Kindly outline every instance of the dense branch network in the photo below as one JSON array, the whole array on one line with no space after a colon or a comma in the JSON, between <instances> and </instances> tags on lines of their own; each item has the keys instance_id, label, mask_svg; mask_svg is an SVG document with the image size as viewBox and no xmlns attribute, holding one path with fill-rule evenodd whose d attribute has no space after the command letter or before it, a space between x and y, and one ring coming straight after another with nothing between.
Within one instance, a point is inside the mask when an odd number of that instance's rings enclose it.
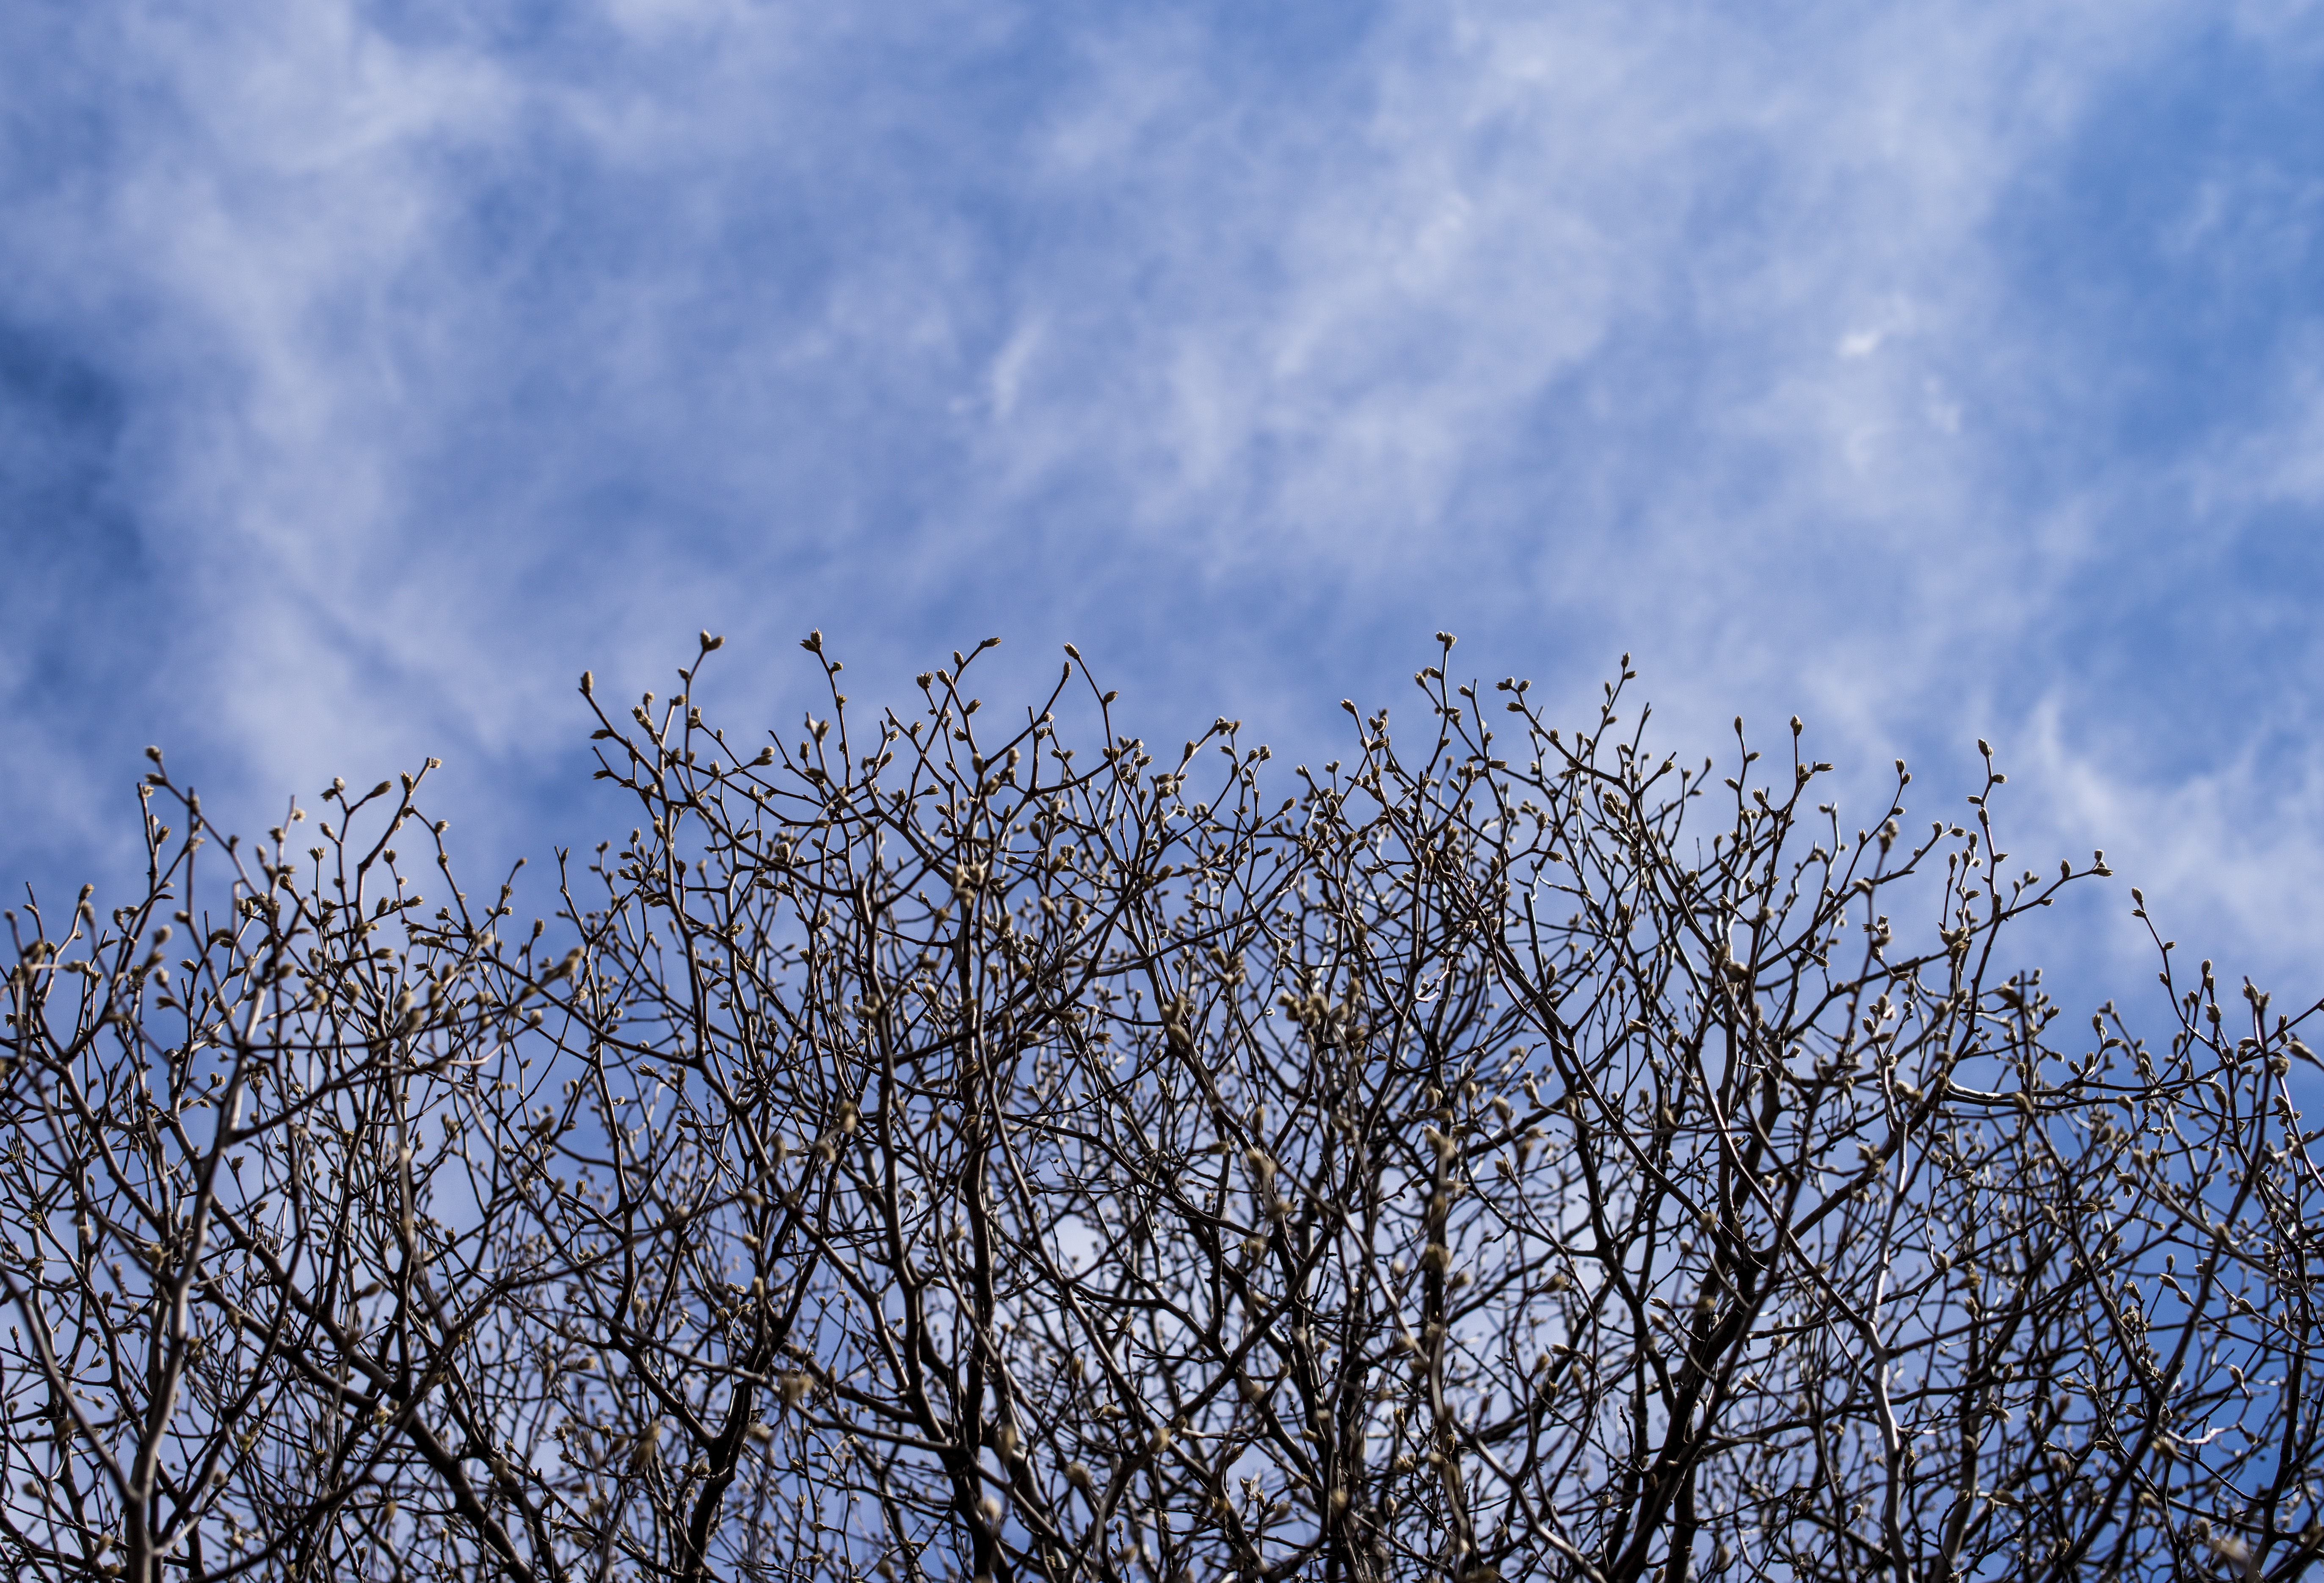
<instances>
[{"instance_id":1,"label":"dense branch network","mask_svg":"<svg viewBox=\"0 0 2324 1583\"><path fill-rule=\"evenodd\" d=\"M1007 1583L2069 1577L2297 1576L2320 1551L2314 1231L2319 1180L2290 1085L2301 1023L2163 960L2176 1021L2151 1045L2108 1006L2070 1043L2036 977L1996 967L2004 928L2103 865L2012 870L1979 788L1971 821L1904 835L1904 765L1875 829L1844 831L1818 764L1734 743L1730 773L1655 755L1615 682L1581 730L1554 727L1515 678L1487 696L1425 667L1417 735L1358 711L1348 760L1283 779L1226 719L1168 754L1123 734L1075 654L1046 700L1002 719L968 692L974 653L919 678L919 708L855 716L815 637L829 708L760 743L730 742L693 700L709 636L673 698L615 706L584 679L604 778L635 808L628 839L558 859L558 917L518 927L515 875L480 907L458 885L419 775L296 809L260 843L221 836L159 760L142 789L149 883L133 906L15 911L0 1110L0 1300L8 1306L0 1553L20 1573L137 1578L900 1578Z\"/></svg>"}]
</instances>

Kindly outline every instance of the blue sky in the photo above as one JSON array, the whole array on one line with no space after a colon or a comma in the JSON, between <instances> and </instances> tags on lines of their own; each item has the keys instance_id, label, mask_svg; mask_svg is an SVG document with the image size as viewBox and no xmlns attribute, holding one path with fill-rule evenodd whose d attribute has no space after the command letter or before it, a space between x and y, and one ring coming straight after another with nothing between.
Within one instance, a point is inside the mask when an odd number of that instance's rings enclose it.
<instances>
[{"instance_id":1,"label":"blue sky","mask_svg":"<svg viewBox=\"0 0 2324 1583\"><path fill-rule=\"evenodd\" d=\"M874 698L956 646L999 634L997 697L1042 682L1071 638L1164 736L1227 712L1296 756L1330 756L1342 696L1397 705L1442 626L1477 675L1526 674L1581 711L1626 649L1675 747L1711 752L1738 711L1773 736L1798 711L1821 755L1864 773L1906 755L1935 810L1958 810L1980 735L2011 770L2014 847L2033 862L2104 846L2123 876L2041 946L2080 987L2152 981L2123 915L2141 883L2172 934L2294 995L2324 992L2324 781L2314 609L2324 575L2324 11L2308 5L1222 4L816 5L691 0L208 6L22 0L0 10L0 871L59 884L115 870L144 743L254 827L288 794L444 757L443 801L479 866L618 822L585 784L576 672L664 690L700 626L728 635L714 713L779 725L804 703L796 638L819 626Z\"/></svg>"}]
</instances>

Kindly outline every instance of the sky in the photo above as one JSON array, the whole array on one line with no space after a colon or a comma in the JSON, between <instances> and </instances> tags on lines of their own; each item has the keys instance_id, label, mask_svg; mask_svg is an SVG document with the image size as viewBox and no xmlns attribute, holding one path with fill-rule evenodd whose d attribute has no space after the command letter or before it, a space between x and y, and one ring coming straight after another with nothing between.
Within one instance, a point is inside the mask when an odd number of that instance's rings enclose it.
<instances>
[{"instance_id":1,"label":"sky","mask_svg":"<svg viewBox=\"0 0 2324 1583\"><path fill-rule=\"evenodd\" d=\"M2105 848L2119 877L2056 912L2026 947L2085 1000L2153 984L2126 890L2140 884L2166 933L2294 1000L2324 994L2323 654L2311 616L2324 581L2324 14L2304 4L1757 5L1379 0L811 5L724 0L187 5L14 0L0 18L0 874L53 890L121 875L146 744L248 829L340 774L361 785L431 755L471 874L635 822L590 783L577 674L666 693L703 628L727 638L702 699L742 728L795 722L815 680L796 642L818 628L870 699L989 635L991 696L1032 698L1074 641L1157 739L1231 715L1291 760L1344 749L1343 697L1417 720L1409 677L1450 629L1465 675L1523 675L1579 721L1626 651L1673 750L1719 753L1738 712L1772 744L1796 712L1867 819L1890 760L1909 759L1921 817L1958 817L1985 737L2011 777L1999 817L2029 864Z\"/></svg>"}]
</instances>

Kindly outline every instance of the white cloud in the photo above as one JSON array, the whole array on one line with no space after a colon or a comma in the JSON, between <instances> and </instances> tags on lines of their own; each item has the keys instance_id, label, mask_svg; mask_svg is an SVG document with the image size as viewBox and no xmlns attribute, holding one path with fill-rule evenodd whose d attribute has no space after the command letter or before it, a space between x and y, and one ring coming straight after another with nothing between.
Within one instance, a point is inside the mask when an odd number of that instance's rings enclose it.
<instances>
[{"instance_id":1,"label":"white cloud","mask_svg":"<svg viewBox=\"0 0 2324 1583\"><path fill-rule=\"evenodd\" d=\"M1224 23L1142 11L1065 22L1001 6L847 14L705 0L612 0L532 40L389 29L353 5L258 7L226 16L127 6L78 62L118 151L21 215L7 311L76 326L134 389L138 518L189 612L173 697L217 699L203 726L260 786L447 747L514 760L567 742L570 670L652 675L700 621L859 628L862 669L949 647L962 625L1094 639L1190 697L1276 700L1392 679L1377 634L1462 620L1511 665L1581 678L1631 648L1676 737L1715 743L1732 712L1809 713L1837 758L2030 734L2064 835L2077 818L2177 820L2191 876L2215 851L2218 916L2310 866L2308 824L2286 810L2282 849L2246 864L2229 838L2245 762L2147 794L2065 726L2036 728L2023 663L2072 664L2030 639L2071 604L2135 465L2062 488L2030 491L2024 421L2048 379L1996 211L2126 75L2153 69L2198 13L2161 5L1727 9L1694 5L1402 5L1277 56ZM2204 488L2316 502L2319 400L2293 378L2274 430L2222 455ZM2237 214L2230 195L2187 209L2181 246L2210 247Z\"/></svg>"}]
</instances>

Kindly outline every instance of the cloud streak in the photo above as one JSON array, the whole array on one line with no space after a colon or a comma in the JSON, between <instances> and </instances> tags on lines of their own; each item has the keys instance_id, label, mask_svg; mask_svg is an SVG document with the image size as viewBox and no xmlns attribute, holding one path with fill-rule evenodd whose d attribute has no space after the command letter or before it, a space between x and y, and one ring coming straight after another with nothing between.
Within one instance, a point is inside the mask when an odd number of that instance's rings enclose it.
<instances>
[{"instance_id":1,"label":"cloud streak","mask_svg":"<svg viewBox=\"0 0 2324 1583\"><path fill-rule=\"evenodd\" d=\"M2022 757L2030 849L2101 846L2200 930L2270 973L2301 974L2324 932L2282 917L2324 849L2312 761L2316 389L2317 76L2295 13L2162 5L1717 8L1695 5L859 8L628 2L585 8L256 5L226 18L154 4L23 11L0 26L9 118L0 160L0 525L20 566L0 694L21 766L1 783L15 870L99 859L101 794L157 736L248 800L440 753L480 846L504 852L592 818L559 787L575 762L574 671L657 686L700 625L733 639L733 708L770 718L801 702L771 657L820 625L876 691L957 643L1000 632L1030 686L1046 646L1072 636L1164 721L1229 711L1321 752L1340 695L1392 700L1431 630L1460 630L1485 672L1525 671L1580 699L1627 649L1679 745L1715 745L1732 714L1810 717L1825 756L1875 767L1903 753L1950 785L1978 734Z\"/></svg>"}]
</instances>

